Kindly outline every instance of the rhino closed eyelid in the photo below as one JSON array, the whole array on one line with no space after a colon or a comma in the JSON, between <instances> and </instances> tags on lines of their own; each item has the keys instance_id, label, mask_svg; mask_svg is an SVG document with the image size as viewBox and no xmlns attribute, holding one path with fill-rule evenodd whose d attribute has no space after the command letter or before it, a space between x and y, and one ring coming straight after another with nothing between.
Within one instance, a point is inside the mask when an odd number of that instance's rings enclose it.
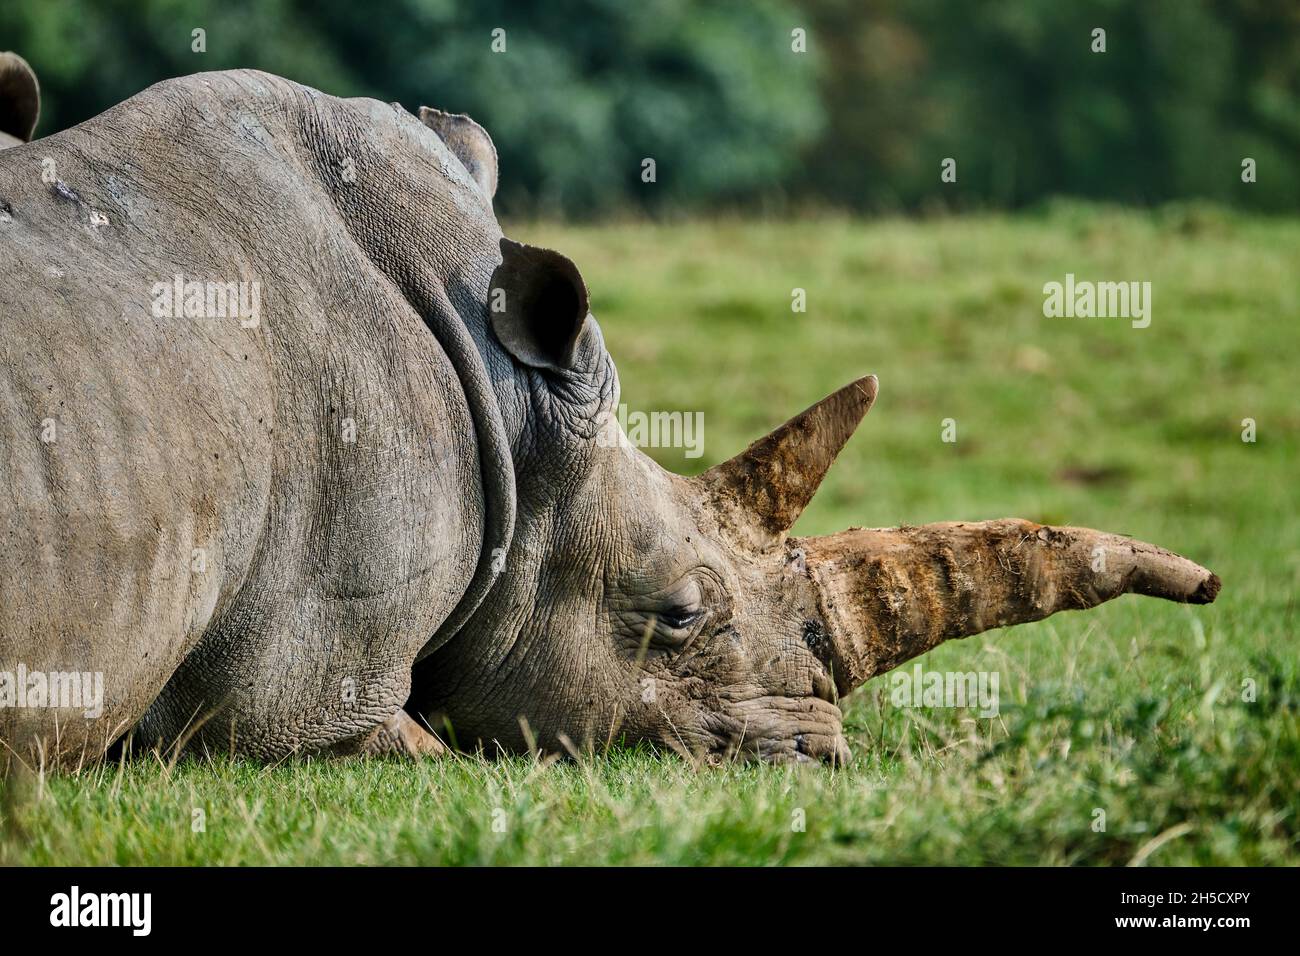
<instances>
[{"instance_id":1,"label":"rhino closed eyelid","mask_svg":"<svg viewBox=\"0 0 1300 956\"><path fill-rule=\"evenodd\" d=\"M666 650L679 651L688 647L696 641L713 615L708 607L700 606L682 606L676 607L660 605L653 607L627 611L618 616L622 623L620 628L631 646L638 648L655 647L662 651Z\"/></svg>"},{"instance_id":2,"label":"rhino closed eyelid","mask_svg":"<svg viewBox=\"0 0 1300 956\"><path fill-rule=\"evenodd\" d=\"M666 597L651 603L647 610L648 615L655 618L659 628L677 632L684 632L693 630L710 614L711 606L706 594L706 587L694 578L688 578L684 584L676 588Z\"/></svg>"},{"instance_id":3,"label":"rhino closed eyelid","mask_svg":"<svg viewBox=\"0 0 1300 956\"><path fill-rule=\"evenodd\" d=\"M685 608L662 612L656 615L660 622L675 630L685 629L695 623L703 616L704 612L703 608L689 609Z\"/></svg>"}]
</instances>

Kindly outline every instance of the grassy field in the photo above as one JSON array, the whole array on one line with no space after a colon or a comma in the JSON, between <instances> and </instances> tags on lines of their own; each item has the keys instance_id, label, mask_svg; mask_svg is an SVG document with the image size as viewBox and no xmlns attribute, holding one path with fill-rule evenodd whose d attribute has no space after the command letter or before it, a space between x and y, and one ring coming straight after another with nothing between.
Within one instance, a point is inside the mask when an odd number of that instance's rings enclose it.
<instances>
[{"instance_id":1,"label":"grassy field","mask_svg":"<svg viewBox=\"0 0 1300 956\"><path fill-rule=\"evenodd\" d=\"M838 386L870 371L880 375L881 396L797 530L1015 516L1124 532L1177 550L1220 573L1225 586L1217 605L1197 609L1129 597L1096 610L949 643L920 660L928 670L998 672L1001 714L988 721L965 709L895 707L886 675L848 699L847 730L856 758L847 768L696 767L636 750L583 761L296 762L268 769L237 762L113 765L10 789L0 850L6 862L47 864L492 863L1300 864L1300 678L1295 597L1300 576L1297 451L1300 434L1300 223L1237 217L1208 207L1176 207L1149 214L1061 204L1019 218L561 227L520 223L507 232L566 252L583 270L630 408L704 411L704 457L654 451L668 467L698 472ZM1125 318L1044 318L1042 286L1071 272L1081 279L1151 281L1152 325L1135 330ZM791 313L791 289L806 289L807 313ZM956 420L957 442L941 442L942 420ZM1256 441L1241 440L1245 418L1256 422Z\"/></svg>"}]
</instances>

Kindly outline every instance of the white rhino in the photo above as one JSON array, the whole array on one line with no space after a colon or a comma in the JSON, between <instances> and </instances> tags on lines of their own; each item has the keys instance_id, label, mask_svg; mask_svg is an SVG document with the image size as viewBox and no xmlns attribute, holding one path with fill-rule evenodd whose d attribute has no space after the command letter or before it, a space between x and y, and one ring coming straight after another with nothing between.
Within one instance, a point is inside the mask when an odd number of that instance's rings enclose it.
<instances>
[{"instance_id":1,"label":"white rhino","mask_svg":"<svg viewBox=\"0 0 1300 956\"><path fill-rule=\"evenodd\" d=\"M1128 538L1012 520L843 533L799 540L786 534L877 394L873 376L849 384L712 471L692 480L665 472L640 451L596 437L619 398L618 381L576 266L561 254L504 239L491 208L498 167L489 135L467 117L331 96L264 73L237 70L165 81L79 126L0 153L0 751L52 761L99 753L130 731L137 743L200 746L271 760L296 752L438 752L442 738L461 747L561 749L635 740L696 754L798 761L847 757L838 699L871 677L950 639L1136 593L1201 604L1214 599L1219 579L1186 559ZM98 707L78 697L71 674L103 687Z\"/></svg>"}]
</instances>

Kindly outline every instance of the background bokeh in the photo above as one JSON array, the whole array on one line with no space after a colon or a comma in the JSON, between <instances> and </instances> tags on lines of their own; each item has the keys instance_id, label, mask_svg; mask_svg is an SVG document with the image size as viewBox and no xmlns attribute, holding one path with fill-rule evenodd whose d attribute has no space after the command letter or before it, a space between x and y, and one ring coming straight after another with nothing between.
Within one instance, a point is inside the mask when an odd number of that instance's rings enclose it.
<instances>
[{"instance_id":1,"label":"background bokeh","mask_svg":"<svg viewBox=\"0 0 1300 956\"><path fill-rule=\"evenodd\" d=\"M497 208L505 217L696 213L731 208L791 215L832 208L856 211L928 211L938 208L1017 208L1056 194L1143 205L1197 197L1269 211L1300 209L1300 5L1292 0L805 0L551 0L545 4L444 0L257 0L55 0L0 4L0 45L28 57L44 83L44 133L82 121L163 78L205 70L255 66L340 95L361 95L468 112L490 129L501 154L503 173ZM939 163L947 156L958 160L959 188L938 189ZM1258 183L1242 185L1239 165L1247 155L1259 163ZM658 182L648 187L638 175L643 157L656 159ZM1107 30L1107 53L1091 52L1091 30ZM807 53L791 52L791 30L806 30ZM206 30L206 53L191 52L191 30ZM506 30L506 53L491 52L491 30Z\"/></svg>"}]
</instances>

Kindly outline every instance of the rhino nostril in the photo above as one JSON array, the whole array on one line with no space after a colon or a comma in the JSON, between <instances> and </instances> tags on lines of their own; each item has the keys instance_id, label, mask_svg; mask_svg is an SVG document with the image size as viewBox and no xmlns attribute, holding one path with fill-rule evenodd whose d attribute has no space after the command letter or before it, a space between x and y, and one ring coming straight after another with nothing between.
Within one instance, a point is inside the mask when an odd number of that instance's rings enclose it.
<instances>
[{"instance_id":1,"label":"rhino nostril","mask_svg":"<svg viewBox=\"0 0 1300 956\"><path fill-rule=\"evenodd\" d=\"M824 625L820 621L813 619L808 619L804 621L802 637L805 644L813 654L823 661L827 652L829 643Z\"/></svg>"}]
</instances>

